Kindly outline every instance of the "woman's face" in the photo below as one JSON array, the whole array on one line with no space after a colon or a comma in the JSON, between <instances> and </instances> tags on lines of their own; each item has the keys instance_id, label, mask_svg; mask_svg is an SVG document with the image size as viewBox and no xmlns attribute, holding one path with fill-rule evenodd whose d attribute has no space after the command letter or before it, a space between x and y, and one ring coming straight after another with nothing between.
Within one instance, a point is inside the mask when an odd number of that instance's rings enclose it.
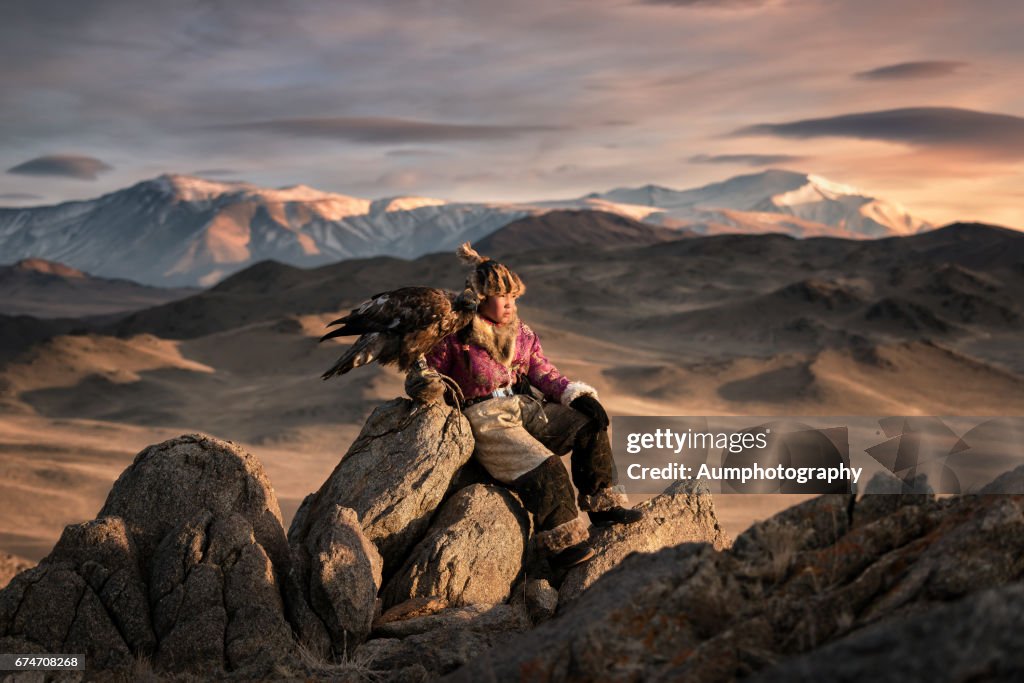
<instances>
[{"instance_id":1,"label":"woman's face","mask_svg":"<svg viewBox=\"0 0 1024 683\"><path fill-rule=\"evenodd\" d=\"M516 314L516 296L507 294L489 296L485 298L478 308L479 313L493 322L500 325L510 322Z\"/></svg>"}]
</instances>

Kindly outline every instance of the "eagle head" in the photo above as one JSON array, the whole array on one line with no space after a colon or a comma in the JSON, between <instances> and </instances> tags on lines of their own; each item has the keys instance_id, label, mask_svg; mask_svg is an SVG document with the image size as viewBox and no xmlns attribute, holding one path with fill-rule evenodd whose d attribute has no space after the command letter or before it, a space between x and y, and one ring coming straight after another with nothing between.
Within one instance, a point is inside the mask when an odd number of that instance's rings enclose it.
<instances>
[{"instance_id":1,"label":"eagle head","mask_svg":"<svg viewBox=\"0 0 1024 683\"><path fill-rule=\"evenodd\" d=\"M467 288L454 299L453 303L454 310L458 312L475 312L479 304L479 295L471 289Z\"/></svg>"}]
</instances>

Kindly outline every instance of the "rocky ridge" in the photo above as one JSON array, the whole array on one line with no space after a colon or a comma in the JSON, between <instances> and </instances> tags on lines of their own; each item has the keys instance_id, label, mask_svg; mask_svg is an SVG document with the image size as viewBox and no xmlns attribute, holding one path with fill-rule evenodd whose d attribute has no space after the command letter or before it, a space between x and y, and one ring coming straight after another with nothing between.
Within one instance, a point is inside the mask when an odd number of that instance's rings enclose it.
<instances>
[{"instance_id":1,"label":"rocky ridge","mask_svg":"<svg viewBox=\"0 0 1024 683\"><path fill-rule=\"evenodd\" d=\"M959 680L974 670L1006 679L1020 674L1020 579L1024 571L1024 496L984 495L937 499L932 495L823 495L754 525L731 544L717 524L712 498L702 487L678 484L639 506L645 517L635 525L592 531L597 557L563 575L555 574L532 548L530 519L514 492L488 479L472 460L472 433L461 414L444 406L417 409L403 398L379 406L324 485L306 499L286 535L274 490L258 461L235 445L202 434L185 435L143 450L117 480L96 520L69 526L49 556L16 576L0 594L0 651L34 653L84 652L90 676L136 674L144 663L158 674L234 679L427 680L670 680L727 681L754 676L764 680L877 677L887 680L923 672L939 680ZM953 647L949 638L978 643L976 651ZM962 624L979 624L996 620L975 632Z\"/></svg>"}]
</instances>

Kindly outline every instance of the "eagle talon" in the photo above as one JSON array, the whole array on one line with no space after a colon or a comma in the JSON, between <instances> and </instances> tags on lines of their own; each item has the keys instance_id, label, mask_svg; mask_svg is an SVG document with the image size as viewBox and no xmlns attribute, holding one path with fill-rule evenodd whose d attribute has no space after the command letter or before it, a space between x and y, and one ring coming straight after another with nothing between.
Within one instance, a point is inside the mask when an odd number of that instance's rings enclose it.
<instances>
[{"instance_id":1,"label":"eagle talon","mask_svg":"<svg viewBox=\"0 0 1024 683\"><path fill-rule=\"evenodd\" d=\"M465 396L459 385L450 377L446 375L438 373L441 381L445 386L445 398L451 398L453 406L460 409L465 402Z\"/></svg>"}]
</instances>

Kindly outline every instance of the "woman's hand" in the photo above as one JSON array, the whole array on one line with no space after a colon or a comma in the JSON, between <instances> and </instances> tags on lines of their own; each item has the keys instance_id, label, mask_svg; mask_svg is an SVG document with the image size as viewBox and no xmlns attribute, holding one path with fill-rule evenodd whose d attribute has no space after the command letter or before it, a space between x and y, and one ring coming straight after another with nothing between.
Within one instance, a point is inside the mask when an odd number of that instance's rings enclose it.
<instances>
[{"instance_id":1,"label":"woman's hand","mask_svg":"<svg viewBox=\"0 0 1024 683\"><path fill-rule=\"evenodd\" d=\"M572 400L569 406L595 421L601 429L606 429L609 425L609 418L605 410L595 397L591 395L584 395Z\"/></svg>"}]
</instances>

